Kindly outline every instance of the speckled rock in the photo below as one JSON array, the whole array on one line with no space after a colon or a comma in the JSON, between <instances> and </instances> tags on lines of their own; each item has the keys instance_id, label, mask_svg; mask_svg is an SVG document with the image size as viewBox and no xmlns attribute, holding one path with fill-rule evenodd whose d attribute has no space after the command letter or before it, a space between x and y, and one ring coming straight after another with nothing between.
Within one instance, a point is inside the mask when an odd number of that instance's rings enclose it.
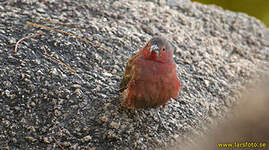
<instances>
[{"instance_id":1,"label":"speckled rock","mask_svg":"<svg viewBox=\"0 0 269 150\"><path fill-rule=\"evenodd\" d=\"M60 149L55 140L66 149L91 149L100 150L107 149L122 150L142 149L140 150L164 149L180 137L184 141L191 141L190 136L201 133L212 120L223 117L240 97L240 89L253 80L269 70L269 54L268 29L258 20L241 13L234 13L215 6L208 6L186 0L163 0L159 1L151 0L122 0L72 1L68 0L62 1L47 0L41 1L34 0L24 1L0 1L0 136L1 148L14 149ZM168 103L164 111L155 110L144 110L126 111L119 107L121 97L118 89L127 59L136 53L138 49L154 35L163 35L167 37L175 48L174 58L177 65L179 79L181 80L182 88L179 98ZM96 44L91 44L71 36L26 25L26 21L45 25L78 35L94 42ZM25 36L42 31L44 35L24 40L18 45L18 51L15 55L13 51L16 41ZM72 72L64 65L52 58L58 59L76 71ZM48 54L44 56L44 47ZM161 121L156 112L156 111L160 113Z\"/></svg>"}]
</instances>

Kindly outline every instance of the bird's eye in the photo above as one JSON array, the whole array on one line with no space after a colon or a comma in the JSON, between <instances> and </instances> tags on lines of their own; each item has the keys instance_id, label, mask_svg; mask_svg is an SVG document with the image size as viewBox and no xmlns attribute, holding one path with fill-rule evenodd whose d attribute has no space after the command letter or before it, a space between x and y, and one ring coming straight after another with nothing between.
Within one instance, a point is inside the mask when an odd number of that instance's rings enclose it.
<instances>
[{"instance_id":1,"label":"bird's eye","mask_svg":"<svg viewBox=\"0 0 269 150\"><path fill-rule=\"evenodd\" d=\"M166 49L164 48L161 50L166 51Z\"/></svg>"}]
</instances>

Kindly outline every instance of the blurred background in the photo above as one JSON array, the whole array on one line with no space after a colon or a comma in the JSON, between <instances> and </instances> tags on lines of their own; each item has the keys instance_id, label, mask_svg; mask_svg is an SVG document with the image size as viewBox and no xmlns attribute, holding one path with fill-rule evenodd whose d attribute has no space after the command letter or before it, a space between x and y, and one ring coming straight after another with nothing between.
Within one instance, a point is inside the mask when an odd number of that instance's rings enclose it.
<instances>
[{"instance_id":1,"label":"blurred background","mask_svg":"<svg viewBox=\"0 0 269 150\"><path fill-rule=\"evenodd\" d=\"M194 1L199 2L205 4L214 4L228 10L239 12L243 12L249 14L247 15L253 16L257 18L263 22L268 28L269 26L269 0L191 0Z\"/></svg>"}]
</instances>

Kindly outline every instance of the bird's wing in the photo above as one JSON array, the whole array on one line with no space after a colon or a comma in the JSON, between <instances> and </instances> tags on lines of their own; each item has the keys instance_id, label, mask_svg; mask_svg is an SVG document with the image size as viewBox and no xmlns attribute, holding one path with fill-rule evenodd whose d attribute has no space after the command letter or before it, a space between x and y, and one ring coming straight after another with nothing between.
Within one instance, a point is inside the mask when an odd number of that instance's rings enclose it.
<instances>
[{"instance_id":1,"label":"bird's wing","mask_svg":"<svg viewBox=\"0 0 269 150\"><path fill-rule=\"evenodd\" d=\"M121 92L125 90L128 86L128 85L134 74L134 63L133 65L135 59L139 56L138 54L134 56L129 59L126 65L125 69L125 73L122 80L120 84L120 88L119 91Z\"/></svg>"}]
</instances>

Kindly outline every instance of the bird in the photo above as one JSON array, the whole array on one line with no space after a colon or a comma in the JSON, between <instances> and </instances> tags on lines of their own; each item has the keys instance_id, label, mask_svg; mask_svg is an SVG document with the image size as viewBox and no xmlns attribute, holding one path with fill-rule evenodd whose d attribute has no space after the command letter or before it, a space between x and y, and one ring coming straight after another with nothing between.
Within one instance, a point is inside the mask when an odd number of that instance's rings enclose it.
<instances>
[{"instance_id":1,"label":"bird","mask_svg":"<svg viewBox=\"0 0 269 150\"><path fill-rule=\"evenodd\" d=\"M138 51L136 55L132 56L128 61L125 68L125 72L122 80L120 84L120 92L122 92L121 107L128 109L153 108L157 108L162 106L163 111L167 102L172 99L176 99L179 95L180 90L181 86L179 79L177 75L176 65L173 56L174 50L169 42L166 38L159 36L155 36L148 41L145 46L144 46Z\"/></svg>"}]
</instances>

